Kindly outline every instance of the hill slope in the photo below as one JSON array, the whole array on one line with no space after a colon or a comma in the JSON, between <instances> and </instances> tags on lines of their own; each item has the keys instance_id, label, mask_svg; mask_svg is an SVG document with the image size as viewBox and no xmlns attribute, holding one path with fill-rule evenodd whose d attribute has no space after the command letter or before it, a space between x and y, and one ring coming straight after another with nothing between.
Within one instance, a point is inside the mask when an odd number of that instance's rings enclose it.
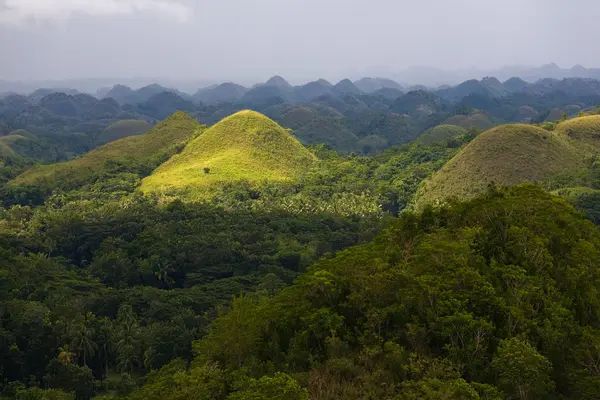
<instances>
[{"instance_id":1,"label":"hill slope","mask_svg":"<svg viewBox=\"0 0 600 400\"><path fill-rule=\"evenodd\" d=\"M73 189L94 182L100 177L113 172L133 172L146 175L180 149L186 142L200 131L201 125L193 118L182 112L177 112L144 135L128 137L107 144L69 162L35 167L26 171L10 183L14 185L36 185L52 189L58 188L67 189Z\"/></svg>"},{"instance_id":2,"label":"hill slope","mask_svg":"<svg viewBox=\"0 0 600 400\"><path fill-rule=\"evenodd\" d=\"M161 166L150 176L143 180L141 189L145 192L167 192L171 190L188 190L193 197L206 197L214 184L245 180L252 182L258 182L266 180L277 181L293 179L306 170L314 161L315 157L283 128L265 116L252 111L241 111L223 120L206 131L200 136L188 144L182 153L175 156ZM210 172L206 173L203 168L209 168Z\"/></svg>"},{"instance_id":3,"label":"hill slope","mask_svg":"<svg viewBox=\"0 0 600 400\"><path fill-rule=\"evenodd\" d=\"M144 120L121 120L110 125L101 132L96 139L96 143L100 145L127 137L140 135L145 133L152 129L152 125Z\"/></svg>"},{"instance_id":4,"label":"hill slope","mask_svg":"<svg viewBox=\"0 0 600 400\"><path fill-rule=\"evenodd\" d=\"M422 143L426 145L430 145L436 143L443 142L456 137L467 134L467 130L461 127L453 125L439 125L435 127L428 130L421 135L417 140Z\"/></svg>"},{"instance_id":5,"label":"hill slope","mask_svg":"<svg viewBox=\"0 0 600 400\"><path fill-rule=\"evenodd\" d=\"M555 130L556 134L568 137L575 140L590 151L597 151L600 147L600 115L593 115L589 116L581 117L565 121L558 124Z\"/></svg>"},{"instance_id":6,"label":"hill slope","mask_svg":"<svg viewBox=\"0 0 600 400\"><path fill-rule=\"evenodd\" d=\"M517 124L500 126L483 133L476 138L429 180L425 183L422 194L417 201L417 206L454 196L461 198L468 198L484 191L489 184L514 185L527 181L534 182L546 179L561 171L585 165L583 153L578 143L561 134L553 133L534 126Z\"/></svg>"}]
</instances>

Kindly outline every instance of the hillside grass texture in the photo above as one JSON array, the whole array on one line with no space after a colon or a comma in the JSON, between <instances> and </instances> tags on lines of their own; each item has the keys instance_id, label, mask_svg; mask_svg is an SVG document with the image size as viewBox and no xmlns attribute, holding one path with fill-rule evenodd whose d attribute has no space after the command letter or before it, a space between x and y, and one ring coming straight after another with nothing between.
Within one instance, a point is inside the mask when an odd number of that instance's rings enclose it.
<instances>
[{"instance_id":1,"label":"hillside grass texture","mask_svg":"<svg viewBox=\"0 0 600 400\"><path fill-rule=\"evenodd\" d=\"M417 140L419 142L425 145L431 145L435 143L439 143L447 141L447 140L467 134L467 130L461 127L453 125L449 125L443 124L444 125L439 125L424 132Z\"/></svg>"},{"instance_id":2,"label":"hillside grass texture","mask_svg":"<svg viewBox=\"0 0 600 400\"><path fill-rule=\"evenodd\" d=\"M141 188L144 193L169 193L176 191L180 195L199 199L210 197L215 186L238 181L247 181L253 183L268 181L287 181L297 179L311 166L316 159L306 148L285 129L262 114L246 110L228 117L210 128L188 144L184 150L159 167L154 173L143 180Z\"/></svg>"},{"instance_id":3,"label":"hillside grass texture","mask_svg":"<svg viewBox=\"0 0 600 400\"><path fill-rule=\"evenodd\" d=\"M148 164L149 168L156 161L156 166L167 159L181 149L188 140L201 132L202 126L193 118L182 112L176 112L149 132L143 135L124 138L107 144L69 162L47 165L37 166L26 171L11 182L12 185L37 185L52 188L60 187L65 188L74 188L93 182L116 165L120 165L123 170L127 170L129 166Z\"/></svg>"},{"instance_id":4,"label":"hillside grass texture","mask_svg":"<svg viewBox=\"0 0 600 400\"><path fill-rule=\"evenodd\" d=\"M590 146L584 141L573 138L558 132L550 132L536 126L516 124L500 126L482 133L452 159L429 180L425 182L416 200L417 209L427 204L453 197L461 199L472 197L484 191L490 184L510 186L525 182L537 182L547 179L560 172L566 170L585 167L587 161L591 155Z\"/></svg>"},{"instance_id":5,"label":"hillside grass texture","mask_svg":"<svg viewBox=\"0 0 600 400\"><path fill-rule=\"evenodd\" d=\"M122 120L113 123L103 130L96 139L96 144L104 144L127 137L141 135L146 133L152 129L152 124L142 120Z\"/></svg>"}]
</instances>

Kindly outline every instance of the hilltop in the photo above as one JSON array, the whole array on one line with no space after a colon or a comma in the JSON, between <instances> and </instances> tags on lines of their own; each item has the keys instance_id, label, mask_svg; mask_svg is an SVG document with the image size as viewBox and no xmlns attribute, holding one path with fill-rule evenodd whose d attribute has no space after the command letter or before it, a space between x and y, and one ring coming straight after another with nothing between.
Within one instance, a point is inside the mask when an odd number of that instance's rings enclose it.
<instances>
[{"instance_id":1,"label":"hilltop","mask_svg":"<svg viewBox=\"0 0 600 400\"><path fill-rule=\"evenodd\" d=\"M130 172L137 173L143 176L148 174L157 166L181 149L186 142L200 131L201 125L193 118L182 112L177 112L143 135L127 137L107 144L71 161L57 164L38 166L28 170L9 183L11 185L34 185L49 189L75 189L84 185L93 183L99 178L117 172Z\"/></svg>"},{"instance_id":2,"label":"hilltop","mask_svg":"<svg viewBox=\"0 0 600 400\"><path fill-rule=\"evenodd\" d=\"M121 120L110 125L100 133L96 139L96 143L100 145L130 136L135 136L143 134L147 132L152 128L151 124L143 120Z\"/></svg>"},{"instance_id":3,"label":"hilltop","mask_svg":"<svg viewBox=\"0 0 600 400\"><path fill-rule=\"evenodd\" d=\"M143 180L141 188L144 193L165 193L174 190L188 192L191 197L199 198L208 196L208 189L215 185L238 181L247 181L254 182L291 180L303 173L316 158L305 148L286 130L264 115L251 111L242 111L224 119L207 130L201 135L189 143L183 151L162 165L150 176Z\"/></svg>"},{"instance_id":4,"label":"hilltop","mask_svg":"<svg viewBox=\"0 0 600 400\"><path fill-rule=\"evenodd\" d=\"M556 134L565 136L575 140L583 146L585 146L588 150L596 152L600 146L600 115L593 115L589 116L581 117L565 121L558 124L555 130Z\"/></svg>"},{"instance_id":5,"label":"hilltop","mask_svg":"<svg viewBox=\"0 0 600 400\"><path fill-rule=\"evenodd\" d=\"M421 205L450 197L469 198L482 192L491 184L511 186L528 181L537 182L547 179L562 171L585 166L585 152L580 143L559 132L554 133L532 125L515 124L502 126L486 131L478 136L429 180L425 184L416 204Z\"/></svg>"},{"instance_id":6,"label":"hilltop","mask_svg":"<svg viewBox=\"0 0 600 400\"><path fill-rule=\"evenodd\" d=\"M428 130L418 137L418 141L426 145L430 145L436 143L444 142L457 137L467 134L467 130L461 127L453 125L439 125L435 127Z\"/></svg>"}]
</instances>

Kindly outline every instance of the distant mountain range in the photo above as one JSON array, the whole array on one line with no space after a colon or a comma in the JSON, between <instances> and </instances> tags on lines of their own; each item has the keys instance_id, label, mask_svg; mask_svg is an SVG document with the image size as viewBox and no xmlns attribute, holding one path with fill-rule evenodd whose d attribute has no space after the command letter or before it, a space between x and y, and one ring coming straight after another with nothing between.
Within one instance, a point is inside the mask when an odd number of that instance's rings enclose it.
<instances>
[{"instance_id":1,"label":"distant mountain range","mask_svg":"<svg viewBox=\"0 0 600 400\"><path fill-rule=\"evenodd\" d=\"M576 78L588 78L600 80L600 68L587 68L579 64L569 68L561 68L555 62L538 67L516 66L509 66L493 69L480 69L476 68L455 70L445 70L440 68L424 67L412 67L402 70L374 68L358 73L354 83L360 90L366 93L371 93L383 88L414 88L419 85L432 89L438 88L446 85L456 85L466 80L491 76L503 81L516 77L531 83L547 78L555 79ZM39 88L51 88L55 91L75 90L81 92L96 94L102 97L116 84L127 86L131 88L141 88L157 82L162 86L169 87L185 93L193 94L199 88L214 88L222 82L208 79L188 80L178 80L166 78L148 78L108 79L84 79L33 81L5 81L0 79L0 94L9 92L23 94L30 93ZM264 84L277 87L282 82L291 86L285 79L276 76ZM311 83L324 83L320 80ZM252 88L258 85L245 85ZM369 76L382 77L374 79Z\"/></svg>"},{"instance_id":2,"label":"distant mountain range","mask_svg":"<svg viewBox=\"0 0 600 400\"><path fill-rule=\"evenodd\" d=\"M504 123L544 123L596 109L600 104L600 80L585 78L545 78L530 82L518 77L470 79L454 86L446 85L435 88L404 85L388 78L363 78L356 80L344 79L334 83L321 79L295 86L279 75L250 87L228 82L185 91L155 83L137 89L121 84L102 89L92 95L64 86L58 89L39 88L25 94L0 94L0 137L7 137L3 154L15 153L26 158L39 154L38 147L53 150L47 152L50 160L69 159L108 141L144 133L153 125L177 111L183 111L205 124L211 125L236 112L248 109L262 113L283 126L294 131L294 136L304 144L324 144L338 151L369 154L412 141L424 131L441 124L485 130ZM17 147L14 143L18 136L30 141ZM33 150L19 151L27 146Z\"/></svg>"}]
</instances>

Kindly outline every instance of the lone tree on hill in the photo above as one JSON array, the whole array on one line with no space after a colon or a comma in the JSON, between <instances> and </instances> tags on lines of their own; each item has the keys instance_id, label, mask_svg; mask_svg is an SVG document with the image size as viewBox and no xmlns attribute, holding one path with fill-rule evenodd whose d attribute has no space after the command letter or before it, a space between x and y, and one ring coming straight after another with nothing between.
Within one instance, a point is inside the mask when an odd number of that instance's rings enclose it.
<instances>
[{"instance_id":1,"label":"lone tree on hill","mask_svg":"<svg viewBox=\"0 0 600 400\"><path fill-rule=\"evenodd\" d=\"M208 167L204 167L203 169L205 174L209 174L210 172L210 168Z\"/></svg>"}]
</instances>

